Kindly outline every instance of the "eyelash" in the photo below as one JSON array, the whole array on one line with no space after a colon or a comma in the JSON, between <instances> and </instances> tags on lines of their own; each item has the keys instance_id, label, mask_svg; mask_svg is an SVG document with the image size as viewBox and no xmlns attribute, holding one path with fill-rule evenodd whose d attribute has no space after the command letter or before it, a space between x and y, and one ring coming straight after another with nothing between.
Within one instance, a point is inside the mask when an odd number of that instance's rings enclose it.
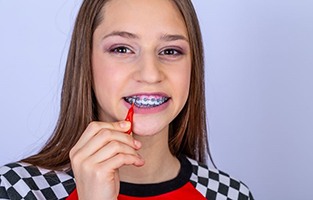
<instances>
[{"instance_id":1,"label":"eyelash","mask_svg":"<svg viewBox=\"0 0 313 200\"><path fill-rule=\"evenodd\" d=\"M166 56L166 55L171 56L176 56L183 55L183 52L180 50L173 48L169 48L162 50L159 54L159 55Z\"/></svg>"},{"instance_id":2,"label":"eyelash","mask_svg":"<svg viewBox=\"0 0 313 200\"><path fill-rule=\"evenodd\" d=\"M169 56L173 57L183 55L184 53L183 51L176 48L167 48L160 51L159 55L162 56ZM130 47L124 46L117 46L109 49L109 52L115 54L132 54L135 52L129 48Z\"/></svg>"},{"instance_id":3,"label":"eyelash","mask_svg":"<svg viewBox=\"0 0 313 200\"><path fill-rule=\"evenodd\" d=\"M116 46L118 47L114 47L110 49L109 50L110 53L119 54L126 54L133 53L133 51L129 48L125 46ZM122 51L124 52L121 52Z\"/></svg>"}]
</instances>

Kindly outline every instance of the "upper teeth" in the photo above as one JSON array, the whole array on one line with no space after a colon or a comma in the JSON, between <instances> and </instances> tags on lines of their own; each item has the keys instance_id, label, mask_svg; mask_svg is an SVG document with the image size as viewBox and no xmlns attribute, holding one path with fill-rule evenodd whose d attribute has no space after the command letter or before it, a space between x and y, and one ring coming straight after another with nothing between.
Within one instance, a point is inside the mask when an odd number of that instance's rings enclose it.
<instances>
[{"instance_id":1,"label":"upper teeth","mask_svg":"<svg viewBox=\"0 0 313 200\"><path fill-rule=\"evenodd\" d=\"M168 97L164 97L148 96L129 96L131 97L126 97L125 100L130 103L136 103L134 104L138 107L151 107L158 106L162 104L168 100L169 99Z\"/></svg>"}]
</instances>

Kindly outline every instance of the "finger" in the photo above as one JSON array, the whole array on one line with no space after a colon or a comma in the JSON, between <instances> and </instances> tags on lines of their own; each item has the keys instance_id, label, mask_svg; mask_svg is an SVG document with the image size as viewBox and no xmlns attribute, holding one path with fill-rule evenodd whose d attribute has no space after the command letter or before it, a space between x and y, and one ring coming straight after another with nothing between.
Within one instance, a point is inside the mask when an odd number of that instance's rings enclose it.
<instances>
[{"instance_id":1,"label":"finger","mask_svg":"<svg viewBox=\"0 0 313 200\"><path fill-rule=\"evenodd\" d=\"M72 153L77 151L78 150L83 146L102 129L114 130L123 132L128 130L130 127L130 122L123 121L117 122L108 123L106 122L96 122L94 121L89 124L78 141L75 145L72 150Z\"/></svg>"},{"instance_id":2,"label":"finger","mask_svg":"<svg viewBox=\"0 0 313 200\"><path fill-rule=\"evenodd\" d=\"M118 141L111 141L105 146L101 148L91 156L89 157L87 162L94 163L94 164L98 163L103 162L119 154L126 154L136 156L139 158L141 157L134 148L124 143L122 143Z\"/></svg>"},{"instance_id":3,"label":"finger","mask_svg":"<svg viewBox=\"0 0 313 200\"><path fill-rule=\"evenodd\" d=\"M93 137L83 146L79 149L77 150L76 154L79 154L80 157L85 158L91 156L101 149L105 147L108 144L112 142L123 144L128 146L133 149L137 149L141 146L139 141L135 141L133 137L129 135L119 132L115 132L110 130L102 129L104 130L100 130L98 134L97 134Z\"/></svg>"},{"instance_id":4,"label":"finger","mask_svg":"<svg viewBox=\"0 0 313 200\"><path fill-rule=\"evenodd\" d=\"M137 156L126 154L119 154L98 165L103 171L114 173L116 170L125 165L134 165L138 167L143 166L145 162L143 159L143 158Z\"/></svg>"}]
</instances>

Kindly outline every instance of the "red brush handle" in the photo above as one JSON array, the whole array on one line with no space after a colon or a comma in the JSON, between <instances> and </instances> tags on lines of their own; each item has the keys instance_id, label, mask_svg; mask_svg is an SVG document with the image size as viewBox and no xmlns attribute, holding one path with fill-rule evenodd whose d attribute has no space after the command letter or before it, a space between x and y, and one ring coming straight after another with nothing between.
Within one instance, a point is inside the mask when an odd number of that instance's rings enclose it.
<instances>
[{"instance_id":1,"label":"red brush handle","mask_svg":"<svg viewBox=\"0 0 313 200\"><path fill-rule=\"evenodd\" d=\"M126 116L125 121L129 121L131 122L131 126L129 130L126 132L124 133L131 134L132 130L133 122L134 106L134 102L131 107L130 107Z\"/></svg>"}]
</instances>

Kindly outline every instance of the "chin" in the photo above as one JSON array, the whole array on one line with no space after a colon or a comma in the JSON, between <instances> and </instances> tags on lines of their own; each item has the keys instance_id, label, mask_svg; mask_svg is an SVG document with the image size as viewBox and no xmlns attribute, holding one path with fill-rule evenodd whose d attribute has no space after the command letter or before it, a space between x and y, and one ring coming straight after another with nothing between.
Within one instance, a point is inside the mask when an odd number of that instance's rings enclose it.
<instances>
[{"instance_id":1,"label":"chin","mask_svg":"<svg viewBox=\"0 0 313 200\"><path fill-rule=\"evenodd\" d=\"M136 126L135 124L134 129L133 133L136 135L141 136L153 136L160 133L164 133L164 132L168 131L168 126L167 126L163 128L160 128L163 126L157 125L155 127L153 126L142 126L138 125Z\"/></svg>"}]
</instances>

